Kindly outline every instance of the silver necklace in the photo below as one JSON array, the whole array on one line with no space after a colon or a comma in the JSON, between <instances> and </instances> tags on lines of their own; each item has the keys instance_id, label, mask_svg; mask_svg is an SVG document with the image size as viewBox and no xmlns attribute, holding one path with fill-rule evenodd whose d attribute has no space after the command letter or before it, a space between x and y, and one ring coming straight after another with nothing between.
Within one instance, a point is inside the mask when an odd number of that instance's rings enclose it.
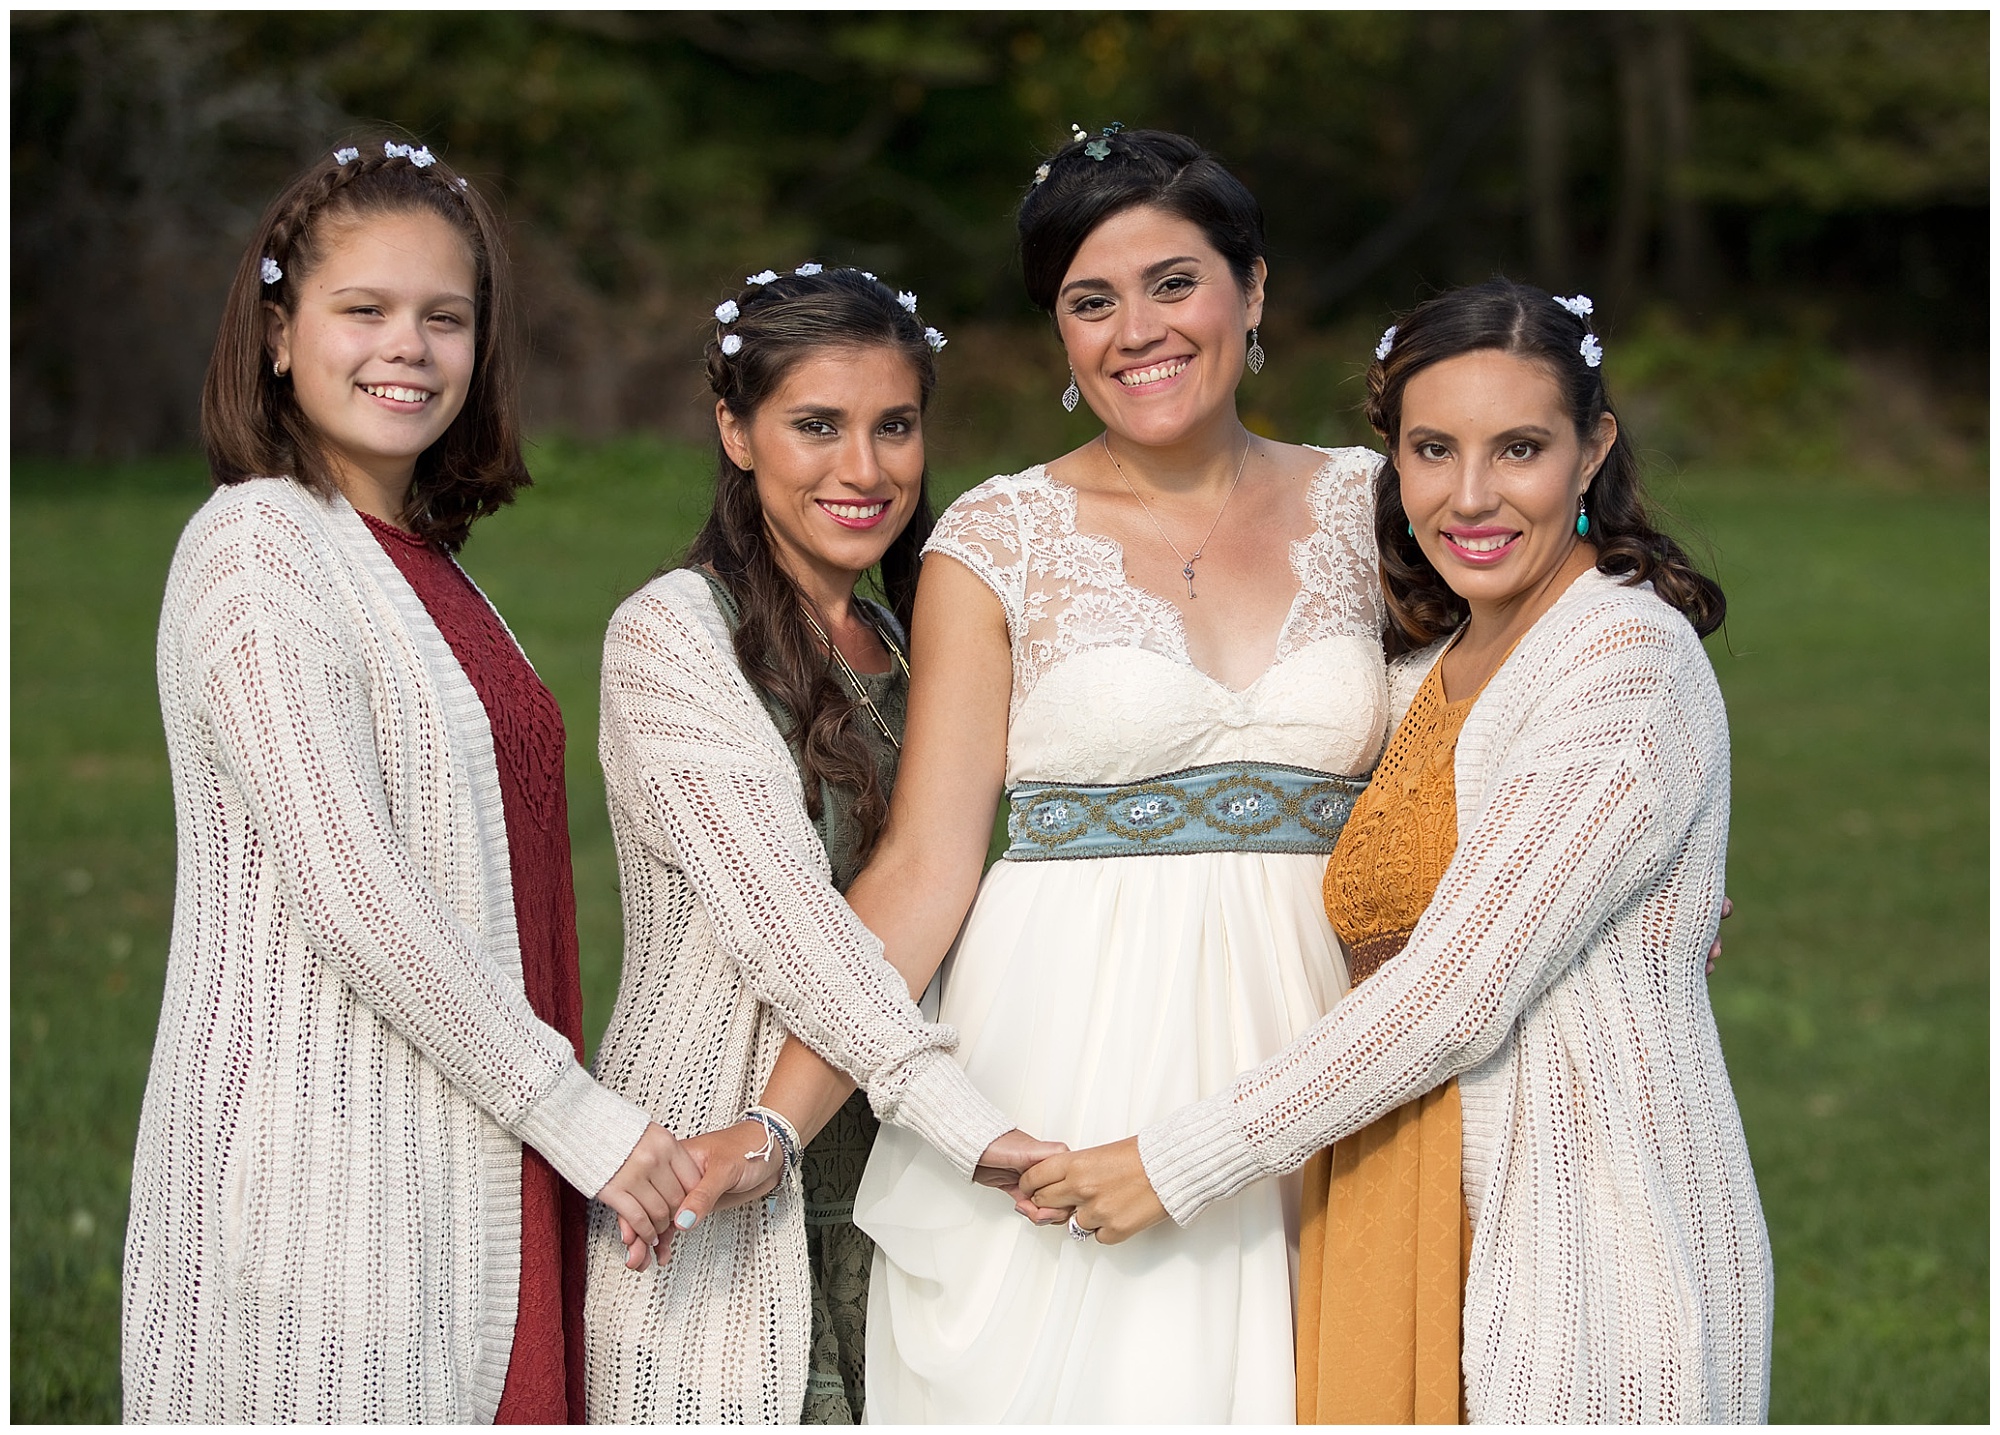
<instances>
[{"instance_id":1,"label":"silver necklace","mask_svg":"<svg viewBox=\"0 0 2000 1435\"><path fill-rule=\"evenodd\" d=\"M1128 490L1139 504L1158 534L1181 561L1183 577L1187 584L1190 600L1196 598L1194 565L1203 555L1207 544L1213 536L1242 476L1250 447L1250 439L1247 433L1243 451L1236 473L1210 528L1192 554L1183 554L1167 533L1122 468L1108 444L1108 433L1099 435L1103 448Z\"/></svg>"},{"instance_id":2,"label":"silver necklace","mask_svg":"<svg viewBox=\"0 0 2000 1435\"><path fill-rule=\"evenodd\" d=\"M879 731L899 754L901 744L857 674L823 628L809 606L801 602L801 611L815 635L832 656L854 693L866 707ZM864 619L889 651L895 663L901 670L906 680L910 677L909 665L900 647L867 618L864 609Z\"/></svg>"}]
</instances>

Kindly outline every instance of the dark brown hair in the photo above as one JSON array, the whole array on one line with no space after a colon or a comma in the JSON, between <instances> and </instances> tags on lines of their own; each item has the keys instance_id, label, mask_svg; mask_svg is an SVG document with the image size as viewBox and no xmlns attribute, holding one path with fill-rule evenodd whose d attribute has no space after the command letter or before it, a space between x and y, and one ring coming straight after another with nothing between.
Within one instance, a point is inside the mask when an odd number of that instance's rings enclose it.
<instances>
[{"instance_id":1,"label":"dark brown hair","mask_svg":"<svg viewBox=\"0 0 2000 1435\"><path fill-rule=\"evenodd\" d=\"M708 568L727 588L739 611L734 647L745 676L776 699L792 719L786 738L797 748L808 809L819 817L821 782L852 792L851 816L859 831L858 860L866 860L887 818L887 796L858 723L868 720L835 671L833 660L804 620L806 597L775 557L752 473L735 465L718 440L716 495L710 515L688 551L687 563ZM739 421L748 423L799 363L830 349L883 347L905 357L918 379L921 407L926 408L936 383L935 355L922 322L891 289L859 270L826 268L812 274L788 274L746 287L734 297L738 316L711 335L704 352L709 387ZM912 517L884 554L879 571L882 593L906 632L911 619L922 549L933 526L926 469ZM724 330L741 344L733 355L722 352Z\"/></svg>"},{"instance_id":2,"label":"dark brown hair","mask_svg":"<svg viewBox=\"0 0 2000 1435\"><path fill-rule=\"evenodd\" d=\"M1581 351L1589 326L1543 290L1502 278L1433 297L1399 320L1387 358L1374 360L1367 371L1366 418L1386 442L1388 457L1376 485L1376 529L1383 589L1394 624L1391 647L1418 648L1450 633L1463 621L1468 609L1428 561L1408 527L1396 464L1406 387L1412 377L1435 363L1474 351L1493 349L1539 363L1554 381L1580 440L1588 441L1603 414L1613 413L1600 368L1586 364ZM1727 608L1721 587L1694 567L1678 544L1655 527L1645 501L1639 467L1630 438L1622 422L1606 459L1587 485L1588 542L1596 548L1596 569L1634 584L1650 580L1658 596L1685 614L1698 633L1705 636L1721 625Z\"/></svg>"},{"instance_id":3,"label":"dark brown hair","mask_svg":"<svg viewBox=\"0 0 2000 1435\"><path fill-rule=\"evenodd\" d=\"M1263 217L1259 204L1249 190L1194 140L1167 131L1122 131L1072 141L1047 159L1047 176L1028 190L1016 212L1021 262L1027 295L1043 312L1052 314L1064 276L1087 237L1108 218L1135 207L1154 206L1194 224L1229 264L1240 285L1247 289L1254 279L1256 260L1266 257Z\"/></svg>"},{"instance_id":4,"label":"dark brown hair","mask_svg":"<svg viewBox=\"0 0 2000 1435\"><path fill-rule=\"evenodd\" d=\"M443 435L418 458L402 521L413 531L454 551L462 545L472 522L508 502L530 479L521 456L517 397L519 360L510 277L498 221L477 190L424 147L413 158L399 141L371 139L318 159L292 180L266 210L239 264L226 303L202 393L202 435L212 477L220 485L258 476L287 475L324 496L335 489L320 439L298 406L290 382L273 374L267 342L266 302L295 314L301 284L323 258L339 228L375 215L427 211L442 217L464 239L476 267L476 353L471 386L463 408ZM266 285L262 270L267 258L282 271L282 279Z\"/></svg>"}]
</instances>

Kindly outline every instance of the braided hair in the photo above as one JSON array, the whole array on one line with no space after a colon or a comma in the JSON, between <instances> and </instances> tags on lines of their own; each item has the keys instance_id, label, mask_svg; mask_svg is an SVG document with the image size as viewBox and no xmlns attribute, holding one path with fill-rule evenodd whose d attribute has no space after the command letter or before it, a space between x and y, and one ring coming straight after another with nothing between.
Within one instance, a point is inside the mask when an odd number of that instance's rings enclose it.
<instances>
[{"instance_id":1,"label":"braided hair","mask_svg":"<svg viewBox=\"0 0 2000 1435\"><path fill-rule=\"evenodd\" d=\"M809 813L819 818L821 782L852 793L850 815L858 831L857 859L865 862L887 819L888 799L859 724L866 721L804 617L806 597L776 558L752 473L735 464L719 440L715 498L710 515L688 551L686 563L711 570L729 592L741 616L733 641L745 677L775 698L792 719L786 737L798 754ZM882 347L907 360L918 382L920 407L926 409L937 381L935 353L922 322L891 288L857 269L804 267L808 270L747 284L732 300L735 316L709 337L704 366L711 391L745 425L800 363L832 350ZM882 593L906 632L911 622L922 550L933 525L926 468L911 519L885 551L879 570Z\"/></svg>"},{"instance_id":2,"label":"braided hair","mask_svg":"<svg viewBox=\"0 0 2000 1435\"><path fill-rule=\"evenodd\" d=\"M1587 439L1611 407L1600 368L1582 357L1590 333L1582 318L1541 289L1501 278L1437 295L1398 320L1386 352L1366 370L1366 418L1386 443L1388 458L1377 478L1375 513L1382 586L1393 623L1389 641L1399 652L1421 647L1454 631L1469 611L1409 535L1396 461L1403 419L1403 397L1410 379L1433 364L1474 351L1499 351L1536 362L1550 375L1580 439ZM1596 568L1633 584L1651 582L1657 595L1683 613L1703 637L1721 626L1727 608L1721 586L1696 568L1679 545L1654 525L1645 499L1638 460L1623 423L1606 458L1588 482L1589 542L1596 549Z\"/></svg>"},{"instance_id":3,"label":"braided hair","mask_svg":"<svg viewBox=\"0 0 2000 1435\"><path fill-rule=\"evenodd\" d=\"M287 475L323 496L336 490L322 441L296 402L291 384L272 372L267 340L267 303L294 314L302 286L346 227L377 215L429 212L443 219L465 242L476 271L475 363L466 403L445 433L419 457L401 521L411 530L455 552L463 544L473 520L495 511L530 481L520 450L518 399L519 358L509 269L497 218L478 190L430 152L390 140L373 140L324 155L297 175L269 205L243 254L229 291L203 388L201 433L212 476L219 486L261 475ZM281 277L266 283L266 263L274 265Z\"/></svg>"}]
</instances>

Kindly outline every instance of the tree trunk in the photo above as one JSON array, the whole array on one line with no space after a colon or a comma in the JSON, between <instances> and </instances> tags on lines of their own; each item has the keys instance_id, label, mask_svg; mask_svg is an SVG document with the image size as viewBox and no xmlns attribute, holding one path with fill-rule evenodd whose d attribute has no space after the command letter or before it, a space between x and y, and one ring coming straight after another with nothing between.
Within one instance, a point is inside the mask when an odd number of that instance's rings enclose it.
<instances>
[{"instance_id":1,"label":"tree trunk","mask_svg":"<svg viewBox=\"0 0 2000 1435\"><path fill-rule=\"evenodd\" d=\"M1543 284L1561 288L1569 283L1568 223L1566 209L1566 117L1561 83L1558 33L1544 13L1536 12L1526 18L1529 39L1523 87L1524 165L1533 277Z\"/></svg>"},{"instance_id":2,"label":"tree trunk","mask_svg":"<svg viewBox=\"0 0 2000 1435\"><path fill-rule=\"evenodd\" d=\"M1661 104L1661 166L1663 185L1665 265L1669 290L1682 305L1698 306L1705 296L1707 275L1706 238L1699 205L1691 190L1689 173L1693 149L1694 101L1687 26L1684 16L1671 13L1663 16L1655 53Z\"/></svg>"},{"instance_id":3,"label":"tree trunk","mask_svg":"<svg viewBox=\"0 0 2000 1435\"><path fill-rule=\"evenodd\" d=\"M1640 279L1651 221L1649 201L1654 167L1652 125L1654 68L1649 57L1647 28L1635 17L1617 22L1616 42L1621 145L1618 196L1609 249L1606 281L1607 297L1614 313L1628 310Z\"/></svg>"}]
</instances>

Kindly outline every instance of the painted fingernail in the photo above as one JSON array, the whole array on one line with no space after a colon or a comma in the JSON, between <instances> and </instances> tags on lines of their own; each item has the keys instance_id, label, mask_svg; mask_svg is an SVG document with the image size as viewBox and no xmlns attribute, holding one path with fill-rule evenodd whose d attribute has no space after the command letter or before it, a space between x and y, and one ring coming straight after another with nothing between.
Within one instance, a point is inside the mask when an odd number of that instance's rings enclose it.
<instances>
[{"instance_id":1,"label":"painted fingernail","mask_svg":"<svg viewBox=\"0 0 2000 1435\"><path fill-rule=\"evenodd\" d=\"M697 1223L698 1217L692 1210L684 1209L676 1215L674 1223L679 1229L684 1230L692 1229Z\"/></svg>"}]
</instances>

